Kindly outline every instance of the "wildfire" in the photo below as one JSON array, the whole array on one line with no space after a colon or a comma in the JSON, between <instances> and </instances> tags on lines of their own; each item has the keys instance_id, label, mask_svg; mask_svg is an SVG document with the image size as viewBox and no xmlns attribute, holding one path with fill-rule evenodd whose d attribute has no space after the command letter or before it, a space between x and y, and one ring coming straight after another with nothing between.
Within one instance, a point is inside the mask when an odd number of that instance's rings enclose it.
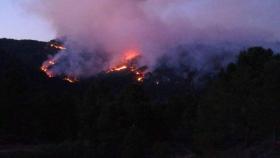
<instances>
[{"instance_id":1,"label":"wildfire","mask_svg":"<svg viewBox=\"0 0 280 158\"><path fill-rule=\"evenodd\" d=\"M60 50L65 50L66 48L62 45L54 44L50 44L50 47Z\"/></svg>"},{"instance_id":2,"label":"wildfire","mask_svg":"<svg viewBox=\"0 0 280 158\"><path fill-rule=\"evenodd\" d=\"M143 82L145 77L145 72L147 68L148 67L144 67L138 68L136 62L140 55L137 50L129 50L125 52L119 63L120 64L115 64L118 66L113 66L106 71L108 73L119 72L123 71L127 71L133 73L137 82ZM54 58L50 58L50 59L44 62L40 68L42 72L43 72L50 78L56 77L56 74L51 69L53 66L57 64L57 62ZM49 44L50 47L57 49L61 51L66 49L63 44L60 43L55 41L51 41ZM76 76L72 75L67 75L63 77L63 81L64 80L70 83L74 83L78 82L78 80Z\"/></svg>"},{"instance_id":3,"label":"wildfire","mask_svg":"<svg viewBox=\"0 0 280 158\"><path fill-rule=\"evenodd\" d=\"M56 77L55 73L50 69L58 62L53 58L48 59L50 60L45 61L42 65L40 69L41 69L41 71L45 73L49 78L53 78ZM51 41L49 45L51 47L59 50L63 50L67 49L63 46L64 45L55 41ZM75 77L70 76L66 76L65 75L64 80L70 83L73 83L78 82L77 78Z\"/></svg>"},{"instance_id":4,"label":"wildfire","mask_svg":"<svg viewBox=\"0 0 280 158\"><path fill-rule=\"evenodd\" d=\"M49 43L49 47L60 50L65 50L66 49L62 42L57 41L55 40L51 40Z\"/></svg>"},{"instance_id":5,"label":"wildfire","mask_svg":"<svg viewBox=\"0 0 280 158\"><path fill-rule=\"evenodd\" d=\"M63 78L65 79L64 80L70 83L75 83L79 81L77 80L76 77L67 76Z\"/></svg>"},{"instance_id":6,"label":"wildfire","mask_svg":"<svg viewBox=\"0 0 280 158\"><path fill-rule=\"evenodd\" d=\"M141 68L139 69L135 67L137 66L130 65L132 66L124 65L119 65L121 66L117 66L112 68L107 71L107 73L111 73L115 72L126 71L132 72L135 76L137 81L139 82L143 82L145 77L145 73L146 67L142 67L142 70Z\"/></svg>"},{"instance_id":7,"label":"wildfire","mask_svg":"<svg viewBox=\"0 0 280 158\"><path fill-rule=\"evenodd\" d=\"M140 55L137 50L135 50L131 49L133 50L128 50L124 55L124 60L126 61L130 61L134 60L138 57L140 56Z\"/></svg>"},{"instance_id":8,"label":"wildfire","mask_svg":"<svg viewBox=\"0 0 280 158\"><path fill-rule=\"evenodd\" d=\"M41 67L41 71L42 71L50 78L51 78L55 77L55 73L49 69L56 64L56 61L54 59L50 59L46 61L46 63L45 61ZM75 77L70 76L66 76L65 75L64 80L70 83L74 83L78 82L78 79Z\"/></svg>"},{"instance_id":9,"label":"wildfire","mask_svg":"<svg viewBox=\"0 0 280 158\"><path fill-rule=\"evenodd\" d=\"M52 59L47 60L46 63L45 61L41 67L41 71L42 71L50 78L56 77L55 76L53 72L49 70L51 66L55 65L55 61Z\"/></svg>"},{"instance_id":10,"label":"wildfire","mask_svg":"<svg viewBox=\"0 0 280 158\"><path fill-rule=\"evenodd\" d=\"M108 72L113 72L125 70L128 68L126 65L124 65L120 66L114 67L107 71Z\"/></svg>"},{"instance_id":11,"label":"wildfire","mask_svg":"<svg viewBox=\"0 0 280 158\"><path fill-rule=\"evenodd\" d=\"M134 50L128 50L124 55L122 62L116 66L111 67L107 72L108 73L124 71L128 71L134 74L137 82L143 82L145 77L145 72L147 68L145 67L137 68L137 65L134 63L138 58L140 56L138 52Z\"/></svg>"}]
</instances>

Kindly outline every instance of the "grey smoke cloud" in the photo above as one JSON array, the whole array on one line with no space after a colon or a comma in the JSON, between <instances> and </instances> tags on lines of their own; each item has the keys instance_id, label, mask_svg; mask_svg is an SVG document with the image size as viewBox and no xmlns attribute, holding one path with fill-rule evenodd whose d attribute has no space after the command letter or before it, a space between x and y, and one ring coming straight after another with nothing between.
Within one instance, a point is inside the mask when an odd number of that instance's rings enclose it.
<instances>
[{"instance_id":1,"label":"grey smoke cloud","mask_svg":"<svg viewBox=\"0 0 280 158\"><path fill-rule=\"evenodd\" d=\"M131 49L136 49L141 52L143 64L151 66L152 68L158 58L167 53L172 57L172 53L177 53L170 50L180 45L192 46L198 43L208 45L226 47L225 43L230 43L241 48L252 45L258 45L279 40L280 34L280 1L276 0L186 0L78 0L39 0L33 2L29 5L35 13L44 17L53 25L58 37L66 37L66 44L69 48L66 53L56 55L63 61L68 62L68 66L63 66L56 68L58 73L67 73L70 71L77 75L91 75L101 70L118 61L125 51ZM190 55L198 61L202 61L205 56L209 56L209 52L215 54L215 51L205 52L190 51ZM226 52L231 52L229 47L228 47ZM85 59L83 56L89 56Z\"/></svg>"}]
</instances>

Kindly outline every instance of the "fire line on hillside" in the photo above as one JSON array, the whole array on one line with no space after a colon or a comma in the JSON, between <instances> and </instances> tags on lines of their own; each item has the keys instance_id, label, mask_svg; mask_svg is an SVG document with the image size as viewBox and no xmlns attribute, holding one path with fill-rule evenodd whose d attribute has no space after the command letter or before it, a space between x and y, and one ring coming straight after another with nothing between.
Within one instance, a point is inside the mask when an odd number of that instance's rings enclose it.
<instances>
[{"instance_id":1,"label":"fire line on hillside","mask_svg":"<svg viewBox=\"0 0 280 158\"><path fill-rule=\"evenodd\" d=\"M105 72L109 74L112 73L119 72L123 72L125 71L130 72L135 76L135 80L140 83L144 81L145 75L145 73L147 69L147 67L145 66L138 68L136 62L140 57L140 54L135 50L130 50L125 52L124 51L123 59L114 66L113 66L106 71ZM48 76L46 77L52 78L56 77L56 74L50 69L57 64L57 62L54 58L50 58L42 64L41 68L40 68L42 72L43 72ZM62 43L56 42L51 41L49 44L49 47L56 49L59 51L66 50L66 49ZM67 75L63 77L63 81L64 80L70 83L75 83L79 81L77 77L72 75Z\"/></svg>"}]
</instances>

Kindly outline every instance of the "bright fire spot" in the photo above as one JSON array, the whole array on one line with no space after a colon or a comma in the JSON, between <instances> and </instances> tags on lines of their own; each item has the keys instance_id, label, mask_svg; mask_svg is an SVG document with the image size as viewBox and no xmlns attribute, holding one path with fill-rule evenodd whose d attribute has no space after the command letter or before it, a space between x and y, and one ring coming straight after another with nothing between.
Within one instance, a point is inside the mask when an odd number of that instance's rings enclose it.
<instances>
[{"instance_id":1,"label":"bright fire spot","mask_svg":"<svg viewBox=\"0 0 280 158\"><path fill-rule=\"evenodd\" d=\"M49 78L52 78L56 76L54 72L50 68L56 64L56 61L52 58L48 60L43 63L40 69L41 69L41 71L45 73ZM51 43L49 46L53 48L61 50L65 50L66 48L61 44L57 43L53 42L55 43ZM76 77L69 76L65 76L64 79L66 81L70 83L74 83L79 81L76 78Z\"/></svg>"},{"instance_id":2,"label":"bright fire spot","mask_svg":"<svg viewBox=\"0 0 280 158\"><path fill-rule=\"evenodd\" d=\"M122 65L110 68L107 72L108 73L118 72L123 71L128 71L134 74L135 77L138 82L143 82L145 77L145 72L146 68L144 66L144 69L139 69L135 66L133 65L129 65L129 64L127 65Z\"/></svg>"},{"instance_id":3,"label":"bright fire spot","mask_svg":"<svg viewBox=\"0 0 280 158\"><path fill-rule=\"evenodd\" d=\"M125 52L124 55L124 60L126 61L130 61L135 59L140 56L140 55L137 50L129 50Z\"/></svg>"},{"instance_id":4,"label":"bright fire spot","mask_svg":"<svg viewBox=\"0 0 280 158\"><path fill-rule=\"evenodd\" d=\"M63 45L55 44L50 44L50 47L60 50L65 50L66 49Z\"/></svg>"},{"instance_id":5,"label":"bright fire spot","mask_svg":"<svg viewBox=\"0 0 280 158\"><path fill-rule=\"evenodd\" d=\"M67 76L63 78L65 79L64 80L70 83L75 83L79 81L74 77Z\"/></svg>"},{"instance_id":6,"label":"bright fire spot","mask_svg":"<svg viewBox=\"0 0 280 158\"><path fill-rule=\"evenodd\" d=\"M138 68L137 69L137 65L133 62L137 61L137 60L140 55L136 50L130 50L124 53L124 55L123 60L116 66L111 67L107 72L108 73L124 71L128 71L134 74L136 81L141 82L143 82L145 77L145 75L146 67Z\"/></svg>"},{"instance_id":7,"label":"bright fire spot","mask_svg":"<svg viewBox=\"0 0 280 158\"><path fill-rule=\"evenodd\" d=\"M46 61L46 63L45 61L41 67L41 71L42 71L50 78L56 77L55 76L54 71L53 73L50 69L50 68L57 63L54 61L56 60L50 59ZM66 76L65 75L64 80L70 83L74 83L79 81L74 77L70 76Z\"/></svg>"},{"instance_id":8,"label":"bright fire spot","mask_svg":"<svg viewBox=\"0 0 280 158\"><path fill-rule=\"evenodd\" d=\"M139 82L143 82L144 78L142 77L138 77L137 80Z\"/></svg>"},{"instance_id":9,"label":"bright fire spot","mask_svg":"<svg viewBox=\"0 0 280 158\"><path fill-rule=\"evenodd\" d=\"M127 71L133 73L137 82L143 82L145 77L145 72L147 68L145 67L138 68L136 63L138 58L139 58L140 54L137 50L133 49L132 49L125 52L119 63L117 66L113 66L105 72L110 73L123 71ZM41 67L41 71L45 73L49 78L52 78L56 76L54 72L50 69L58 62L52 58L43 63ZM49 44L50 47L61 50L65 50L66 48L61 44L57 42L53 41L53 42ZM62 79L70 83L74 83L78 82L78 81L77 77L67 75Z\"/></svg>"},{"instance_id":10,"label":"bright fire spot","mask_svg":"<svg viewBox=\"0 0 280 158\"><path fill-rule=\"evenodd\" d=\"M47 60L46 63L45 61L41 67L41 71L42 71L50 78L56 77L55 76L53 72L49 70L51 66L55 65L55 61L52 59Z\"/></svg>"},{"instance_id":11,"label":"bright fire spot","mask_svg":"<svg viewBox=\"0 0 280 158\"><path fill-rule=\"evenodd\" d=\"M118 67L112 69L112 71L121 71L127 69L127 66L125 65Z\"/></svg>"}]
</instances>

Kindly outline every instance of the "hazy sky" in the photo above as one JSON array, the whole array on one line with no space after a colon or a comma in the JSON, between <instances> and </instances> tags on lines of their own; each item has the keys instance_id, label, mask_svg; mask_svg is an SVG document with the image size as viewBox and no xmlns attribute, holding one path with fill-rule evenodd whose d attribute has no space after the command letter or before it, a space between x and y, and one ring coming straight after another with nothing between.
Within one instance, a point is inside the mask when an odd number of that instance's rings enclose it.
<instances>
[{"instance_id":1,"label":"hazy sky","mask_svg":"<svg viewBox=\"0 0 280 158\"><path fill-rule=\"evenodd\" d=\"M45 21L41 18L33 14L27 12L22 6L24 1L31 1L29 0L0 0L0 38L5 38L26 39L31 39L47 41L55 37L54 32L48 22Z\"/></svg>"},{"instance_id":2,"label":"hazy sky","mask_svg":"<svg viewBox=\"0 0 280 158\"><path fill-rule=\"evenodd\" d=\"M225 3L225 2L218 0L203 0L199 1L185 0L180 0L183 2L188 2L188 4L181 8L175 7L177 11L175 14L181 10L184 10L185 15L189 15L188 19L193 25L197 25L200 27L204 26L204 23L213 23L217 25L227 24L227 27L234 26L238 24L243 24L245 19L246 24L250 24L261 30L270 30L275 36L279 37L279 26L280 24L278 11L280 7L280 3L279 0L250 0L242 1L230 0ZM28 7L22 5L29 1L40 2L45 6L49 3L64 2L63 0L0 0L0 38L31 39L42 40L46 41L55 38L55 32L58 28L53 29L50 24L50 21L47 21L33 12L28 12ZM212 14L219 15L215 18L211 17ZM64 5L64 10L69 4L63 3ZM159 3L161 0L157 1L156 0L151 2ZM163 4L169 1L167 0L162 0L163 3ZM221 6L216 4L222 2ZM233 6L240 6L237 9ZM234 12L237 10L242 10L239 12ZM93 0L89 2L94 2L97 0ZM247 8L249 4L252 7ZM87 2L87 0L83 0L83 2ZM157 10L157 7L152 10ZM49 8L47 6L43 9ZM223 8L229 8L227 9L221 9ZM246 11L242 11L243 8ZM232 5L228 5L232 3ZM76 4L74 8L76 8ZM172 8L171 4L170 8ZM50 9L56 8L54 7Z\"/></svg>"},{"instance_id":3,"label":"hazy sky","mask_svg":"<svg viewBox=\"0 0 280 158\"><path fill-rule=\"evenodd\" d=\"M178 51L172 51L179 46L183 46L187 47L202 44L215 48L215 51L203 50L200 51L192 50L187 55L192 57L184 61L186 63L195 63L192 65L204 65L218 55L218 49L224 55L237 47L241 49L248 46L257 46L276 41L280 39L280 0L31 0L35 3L29 3L29 11L33 11L34 14L40 15L49 21L56 32L58 37L65 37L64 43L67 48L66 53L63 51L54 57L54 61L64 61L53 67L52 71L56 74L66 74L78 76L88 77L119 63L120 61L128 52L135 51L141 55L141 65L146 65L151 68L156 66L158 59L167 54L175 58ZM222 48L229 44L233 46L227 46L228 51Z\"/></svg>"}]
</instances>

